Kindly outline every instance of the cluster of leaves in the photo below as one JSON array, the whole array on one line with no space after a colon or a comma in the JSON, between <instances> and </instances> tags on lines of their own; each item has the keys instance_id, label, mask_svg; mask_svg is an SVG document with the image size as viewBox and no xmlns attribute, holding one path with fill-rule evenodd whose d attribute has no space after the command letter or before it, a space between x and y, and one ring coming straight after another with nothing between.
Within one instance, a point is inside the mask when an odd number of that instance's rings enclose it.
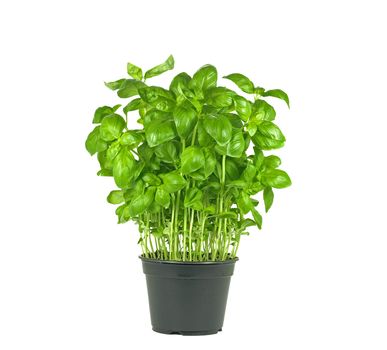
<instances>
[{"instance_id":1,"label":"cluster of leaves","mask_svg":"<svg viewBox=\"0 0 387 350\"><path fill-rule=\"evenodd\" d=\"M174 77L168 89L147 84L148 79L174 68L174 60L171 55L165 62L145 72L135 65L128 63L127 72L130 77L104 84L122 99L132 98L126 105L100 106L95 112L93 123L97 125L86 140L86 147L91 155L97 154L101 168L97 175L112 176L119 189L114 190L108 195L107 202L119 205L116 211L119 224L132 220L138 222L143 255L150 258L187 261L220 260L235 258L241 237L251 225L262 226L262 217L257 208L259 202L253 196L262 192L266 212L271 208L274 197L273 188L280 189L291 185L291 180L285 171L278 169L281 163L280 158L274 155L264 155L263 151L277 149L285 145L285 137L274 121L276 114L275 109L263 98L274 97L289 103L288 95L281 90L267 90L256 86L244 75L236 73L223 77L234 83L244 94L239 94L232 90L218 85L218 73L213 65L204 65L192 77L186 73L180 73ZM139 129L128 130L127 119L134 113L138 115Z\"/></svg>"}]
</instances>

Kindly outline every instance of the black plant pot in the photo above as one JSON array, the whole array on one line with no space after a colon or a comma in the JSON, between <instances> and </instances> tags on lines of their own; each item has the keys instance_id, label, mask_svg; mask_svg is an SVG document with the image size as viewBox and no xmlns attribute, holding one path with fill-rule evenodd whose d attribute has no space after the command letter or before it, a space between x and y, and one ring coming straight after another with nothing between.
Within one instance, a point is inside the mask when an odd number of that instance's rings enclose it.
<instances>
[{"instance_id":1,"label":"black plant pot","mask_svg":"<svg viewBox=\"0 0 387 350\"><path fill-rule=\"evenodd\" d=\"M183 262L155 260L141 257L143 268L146 277L152 327L154 331L167 334L198 335L214 334L222 330L230 281L237 259L221 262Z\"/></svg>"}]
</instances>

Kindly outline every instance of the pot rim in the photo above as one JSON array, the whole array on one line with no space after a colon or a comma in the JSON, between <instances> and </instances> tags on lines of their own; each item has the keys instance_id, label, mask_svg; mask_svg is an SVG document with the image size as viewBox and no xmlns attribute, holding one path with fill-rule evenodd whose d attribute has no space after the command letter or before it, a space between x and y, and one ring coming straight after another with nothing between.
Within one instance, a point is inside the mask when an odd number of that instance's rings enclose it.
<instances>
[{"instance_id":1,"label":"pot rim","mask_svg":"<svg viewBox=\"0 0 387 350\"><path fill-rule=\"evenodd\" d=\"M139 255L138 258L145 262L160 264L182 265L216 265L233 264L239 260L239 259L240 258L236 257L234 259L230 259L222 261L187 261L167 260L163 260L143 257L142 255Z\"/></svg>"}]
</instances>

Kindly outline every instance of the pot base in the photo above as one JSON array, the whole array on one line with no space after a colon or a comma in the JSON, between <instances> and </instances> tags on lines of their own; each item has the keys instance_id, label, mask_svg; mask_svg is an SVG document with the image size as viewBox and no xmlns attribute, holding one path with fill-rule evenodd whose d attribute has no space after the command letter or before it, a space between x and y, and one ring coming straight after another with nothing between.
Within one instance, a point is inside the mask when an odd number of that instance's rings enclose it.
<instances>
[{"instance_id":1,"label":"pot base","mask_svg":"<svg viewBox=\"0 0 387 350\"><path fill-rule=\"evenodd\" d=\"M215 334L223 330L221 329L215 330L195 331L182 331L166 330L155 328L153 326L152 330L158 333L166 334L171 335L176 335L191 336L206 335L210 335Z\"/></svg>"}]
</instances>

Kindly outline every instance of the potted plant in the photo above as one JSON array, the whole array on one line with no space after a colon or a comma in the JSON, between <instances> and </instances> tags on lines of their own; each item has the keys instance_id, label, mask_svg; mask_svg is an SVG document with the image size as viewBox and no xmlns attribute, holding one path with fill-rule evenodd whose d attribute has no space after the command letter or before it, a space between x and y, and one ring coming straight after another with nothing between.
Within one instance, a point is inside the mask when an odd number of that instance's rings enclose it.
<instances>
[{"instance_id":1,"label":"potted plant","mask_svg":"<svg viewBox=\"0 0 387 350\"><path fill-rule=\"evenodd\" d=\"M192 76L181 72L173 78L168 89L147 83L152 78L174 68L174 60L171 55L165 62L145 72L134 64L128 63L127 68L128 77L104 84L123 99L133 98L123 105L98 107L95 112L93 122L96 126L86 139L86 147L91 155L97 154L100 167L99 176L112 176L118 189L111 191L107 198L108 202L117 205L118 224L133 221L138 224L143 270L146 275L153 330L164 333L193 334L214 334L222 328L230 280L233 272L241 237L247 234L250 226L262 227L262 217L257 208L259 201L253 197L262 192L265 212L272 206L274 195L273 188L278 189L289 186L291 181L287 173L279 169L281 161L277 155L265 155L264 151L277 149L285 145L285 137L274 121L277 112L265 99L271 97L282 99L289 105L288 95L281 90L267 90L256 86L244 75L237 73L224 76L239 88L238 93L228 88L218 85L218 73L213 65L204 65ZM128 129L128 118L132 119L138 114L138 129Z\"/></svg>"}]
</instances>

